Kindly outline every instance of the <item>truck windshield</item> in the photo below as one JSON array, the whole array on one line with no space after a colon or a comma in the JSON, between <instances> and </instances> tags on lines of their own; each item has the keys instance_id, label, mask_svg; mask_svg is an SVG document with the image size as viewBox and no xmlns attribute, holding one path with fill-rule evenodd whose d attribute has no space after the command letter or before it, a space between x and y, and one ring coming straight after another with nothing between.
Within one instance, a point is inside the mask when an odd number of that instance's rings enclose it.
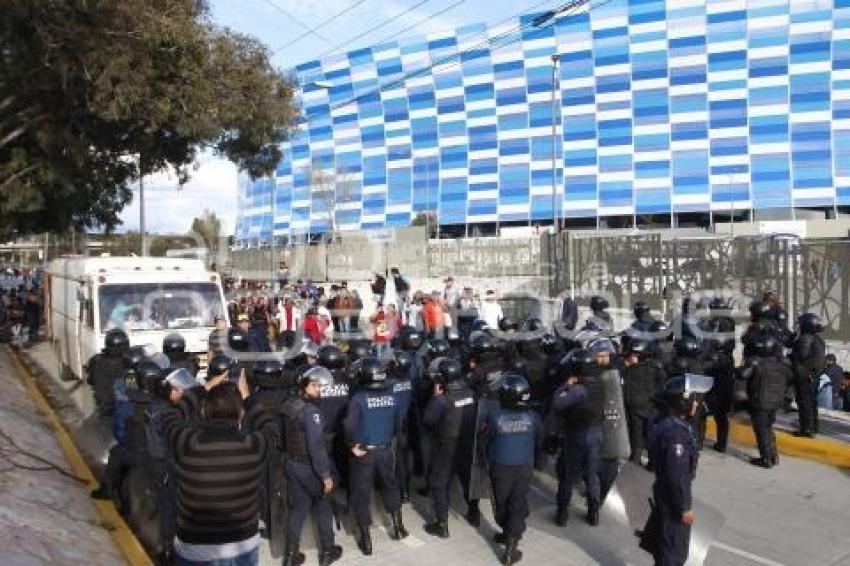
<instances>
[{"instance_id":1,"label":"truck windshield","mask_svg":"<svg viewBox=\"0 0 850 566\"><path fill-rule=\"evenodd\" d=\"M213 283L176 283L152 284L113 284L101 286L98 291L100 328L102 332L114 328L124 328L130 330L155 330L212 327L214 323L214 317L223 315L223 306L218 286Z\"/></svg>"}]
</instances>

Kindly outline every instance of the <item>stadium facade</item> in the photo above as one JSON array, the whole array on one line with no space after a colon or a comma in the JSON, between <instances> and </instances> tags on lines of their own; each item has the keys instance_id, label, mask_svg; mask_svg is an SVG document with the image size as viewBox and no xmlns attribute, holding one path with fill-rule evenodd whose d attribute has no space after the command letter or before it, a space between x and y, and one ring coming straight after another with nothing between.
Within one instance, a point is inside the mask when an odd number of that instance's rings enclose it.
<instances>
[{"instance_id":1,"label":"stadium facade","mask_svg":"<svg viewBox=\"0 0 850 566\"><path fill-rule=\"evenodd\" d=\"M236 234L237 244L250 246L295 235L326 233L331 227L341 230L407 226L421 213L434 212L443 231L458 233L515 224L552 224L554 184L557 191L556 213L567 226L702 223L724 217L791 217L805 209L829 218L850 204L850 0L613 0L609 4L535 25L535 13L491 27L472 25L417 41L384 43L296 66L304 122L287 144L275 177L242 184Z\"/></svg>"}]
</instances>

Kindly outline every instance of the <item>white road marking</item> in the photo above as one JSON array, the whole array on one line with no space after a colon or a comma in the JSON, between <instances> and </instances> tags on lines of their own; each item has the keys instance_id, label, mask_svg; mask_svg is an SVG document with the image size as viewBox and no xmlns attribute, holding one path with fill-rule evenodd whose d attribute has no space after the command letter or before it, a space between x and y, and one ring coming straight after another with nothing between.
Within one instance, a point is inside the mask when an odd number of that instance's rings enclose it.
<instances>
[{"instance_id":1,"label":"white road marking","mask_svg":"<svg viewBox=\"0 0 850 566\"><path fill-rule=\"evenodd\" d=\"M718 541L714 541L710 545L718 548L766 566L786 566L783 564L754 554L741 549Z\"/></svg>"}]
</instances>

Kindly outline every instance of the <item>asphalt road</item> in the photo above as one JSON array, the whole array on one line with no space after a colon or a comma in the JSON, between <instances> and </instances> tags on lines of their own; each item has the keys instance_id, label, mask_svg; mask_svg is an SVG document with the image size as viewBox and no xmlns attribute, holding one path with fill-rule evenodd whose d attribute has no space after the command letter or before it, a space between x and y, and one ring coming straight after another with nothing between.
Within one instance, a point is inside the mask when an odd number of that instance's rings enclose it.
<instances>
[{"instance_id":1,"label":"asphalt road","mask_svg":"<svg viewBox=\"0 0 850 566\"><path fill-rule=\"evenodd\" d=\"M778 467L768 471L748 465L749 452L734 450L723 456L709 450L702 454L694 490L697 501L697 522L708 521L716 537L710 545L704 562L705 566L797 566L829 566L850 565L850 540L848 526L850 515L850 472L799 459L783 457ZM531 497L532 512L528 530L521 544L524 555L522 563L537 565L564 564L647 565L652 563L650 557L638 549L631 529L622 520L622 499L617 494L608 499L600 527L590 528L584 523L583 499L575 496L570 522L566 528L557 528L552 521L554 510L554 481L545 476L538 476ZM445 540L433 538L422 531L423 517L416 509L405 506L404 517L411 536L403 542L392 541L379 529L372 533L376 553L371 557L362 557L350 535L341 533L336 541L344 547L344 556L340 564L403 564L407 566L446 564L470 566L498 563L495 546L489 541L496 527L487 502L481 502L485 518L479 530L472 529L458 513L450 519L451 539ZM633 468L623 472L624 491L649 481L649 473ZM307 549L307 564L317 564L315 549ZM262 564L276 564L265 548ZM417 507L423 511L428 509L426 500L419 500Z\"/></svg>"}]
</instances>

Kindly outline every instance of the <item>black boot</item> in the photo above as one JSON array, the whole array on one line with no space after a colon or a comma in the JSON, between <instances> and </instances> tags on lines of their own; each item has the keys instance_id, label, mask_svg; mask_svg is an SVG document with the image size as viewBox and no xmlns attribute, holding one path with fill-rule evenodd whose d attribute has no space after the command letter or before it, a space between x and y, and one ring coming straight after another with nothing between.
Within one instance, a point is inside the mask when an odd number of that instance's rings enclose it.
<instances>
[{"instance_id":1,"label":"black boot","mask_svg":"<svg viewBox=\"0 0 850 566\"><path fill-rule=\"evenodd\" d=\"M98 488L90 493L90 497L97 500L108 500L111 498L109 489L107 488L105 484L101 484Z\"/></svg>"},{"instance_id":2,"label":"black boot","mask_svg":"<svg viewBox=\"0 0 850 566\"><path fill-rule=\"evenodd\" d=\"M598 507L592 506L588 508L587 517L587 523L592 526L597 526L599 523L599 511Z\"/></svg>"},{"instance_id":3,"label":"black boot","mask_svg":"<svg viewBox=\"0 0 850 566\"><path fill-rule=\"evenodd\" d=\"M287 547L284 554L283 562L283 566L299 566L305 562L305 557L304 553L300 552L298 546Z\"/></svg>"},{"instance_id":4,"label":"black boot","mask_svg":"<svg viewBox=\"0 0 850 566\"><path fill-rule=\"evenodd\" d=\"M522 552L517 548L518 544L518 539L508 538L506 541L506 546L503 554L501 558L501 564L506 565L510 565L519 562L522 558Z\"/></svg>"},{"instance_id":5,"label":"black boot","mask_svg":"<svg viewBox=\"0 0 850 566\"><path fill-rule=\"evenodd\" d=\"M493 541L495 544L504 545L507 543L507 536L503 533L505 532L498 532L493 535Z\"/></svg>"},{"instance_id":6,"label":"black boot","mask_svg":"<svg viewBox=\"0 0 850 566\"><path fill-rule=\"evenodd\" d=\"M406 504L410 503L410 492L408 487L403 487L400 491L400 499L402 504Z\"/></svg>"},{"instance_id":7,"label":"black boot","mask_svg":"<svg viewBox=\"0 0 850 566\"><path fill-rule=\"evenodd\" d=\"M558 505L556 512L555 519L556 525L561 527L566 526L569 518L569 511L567 506L562 505Z\"/></svg>"},{"instance_id":8,"label":"black boot","mask_svg":"<svg viewBox=\"0 0 850 566\"><path fill-rule=\"evenodd\" d=\"M373 550L372 547L372 542L369 531L369 527L359 527L359 536L357 540L357 545L358 547L364 555L368 556L372 555Z\"/></svg>"},{"instance_id":9,"label":"black boot","mask_svg":"<svg viewBox=\"0 0 850 566\"><path fill-rule=\"evenodd\" d=\"M430 535L445 539L449 537L449 533L448 528L447 521L442 519L435 519L435 520L424 525L424 530Z\"/></svg>"},{"instance_id":10,"label":"black boot","mask_svg":"<svg viewBox=\"0 0 850 566\"><path fill-rule=\"evenodd\" d=\"M465 517L467 521L472 527L477 528L480 526L480 511L477 499L476 501L470 503Z\"/></svg>"},{"instance_id":11,"label":"black boot","mask_svg":"<svg viewBox=\"0 0 850 566\"><path fill-rule=\"evenodd\" d=\"M400 540L406 538L409 533L405 528L403 523L401 511L399 510L391 513L391 522L390 537L394 540Z\"/></svg>"},{"instance_id":12,"label":"black boot","mask_svg":"<svg viewBox=\"0 0 850 566\"><path fill-rule=\"evenodd\" d=\"M750 460L750 464L768 469L772 467L772 462L768 459L757 457L759 458L752 457Z\"/></svg>"},{"instance_id":13,"label":"black boot","mask_svg":"<svg viewBox=\"0 0 850 566\"><path fill-rule=\"evenodd\" d=\"M342 547L339 545L334 545L329 548L322 551L319 556L319 562L320 566L328 566L332 563L340 559L342 555L343 551Z\"/></svg>"}]
</instances>

